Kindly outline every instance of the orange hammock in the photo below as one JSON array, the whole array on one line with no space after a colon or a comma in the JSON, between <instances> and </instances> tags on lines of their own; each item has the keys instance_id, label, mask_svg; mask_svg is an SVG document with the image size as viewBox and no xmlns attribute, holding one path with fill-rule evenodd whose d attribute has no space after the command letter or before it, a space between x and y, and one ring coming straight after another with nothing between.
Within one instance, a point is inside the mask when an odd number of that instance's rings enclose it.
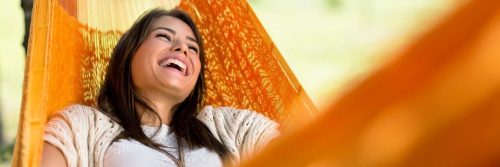
<instances>
[{"instance_id":1,"label":"orange hammock","mask_svg":"<svg viewBox=\"0 0 500 167\"><path fill-rule=\"evenodd\" d=\"M206 80L207 86L206 103L217 106L232 106L238 108L246 108L261 112L267 116L281 123L285 129L292 121L298 121L312 116L315 108L259 21L246 1L228 1L224 2L199 0L177 2L173 1L157 1L145 2L141 0L130 0L126 3L110 0L98 1L49 0L37 0L34 7L28 54L22 109L13 162L13 166L37 166L41 157L43 128L50 116L71 103L81 103L92 105L99 89L110 54L120 35L145 11L155 7L172 8L178 5L192 15L199 27L206 45Z\"/></svg>"},{"instance_id":2,"label":"orange hammock","mask_svg":"<svg viewBox=\"0 0 500 167\"><path fill-rule=\"evenodd\" d=\"M323 113L304 128L285 135L244 166L492 166L500 164L497 159L500 153L500 117L500 60L500 0L466 0L437 26L410 45L385 66L374 73L325 109ZM63 107L72 103L92 104L102 78L111 49L121 33L138 16L130 13L139 13L153 6L177 4L157 2L150 4L132 1L128 4L114 4L110 7L111 1L98 1L104 3L109 2L108 6L94 2L41 0L35 2L29 48L21 118L12 166L36 166L40 161L43 127L49 117ZM207 81L208 87L207 102L216 105L227 105L259 111L280 122L286 128L294 121L301 121L314 115L315 109L247 3L241 0L228 1L182 0L179 6L192 14L205 39L207 54ZM102 11L110 13L104 17Z\"/></svg>"}]
</instances>

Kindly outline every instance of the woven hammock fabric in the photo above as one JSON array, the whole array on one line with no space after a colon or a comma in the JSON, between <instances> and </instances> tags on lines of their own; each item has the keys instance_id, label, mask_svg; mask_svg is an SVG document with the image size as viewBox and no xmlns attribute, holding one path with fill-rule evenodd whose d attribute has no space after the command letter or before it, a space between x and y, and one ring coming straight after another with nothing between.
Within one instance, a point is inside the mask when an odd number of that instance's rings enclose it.
<instances>
[{"instance_id":1,"label":"woven hammock fabric","mask_svg":"<svg viewBox=\"0 0 500 167\"><path fill-rule=\"evenodd\" d=\"M247 108L261 112L265 115L279 121L283 127L287 127L291 124L290 120L297 121L302 117L310 118L316 110L314 106L283 58L277 48L273 43L247 2L242 0L228 1L184 0L180 2L179 7L192 14L193 18L199 27L205 43L206 57L206 72L207 84L206 103L217 106L233 106L239 108Z\"/></svg>"},{"instance_id":2,"label":"woven hammock fabric","mask_svg":"<svg viewBox=\"0 0 500 167\"><path fill-rule=\"evenodd\" d=\"M179 5L179 1L154 1L130 0L126 1L108 0L99 1L49 0L37 0L33 9L33 19L31 28L20 121L12 166L37 166L41 159L43 129L45 124L51 116L67 105L78 103L93 105L105 72L113 48L119 38L143 12L158 7L169 9ZM229 106L255 110L281 123L284 129L292 122L303 120L312 116L315 111L313 104L302 88L246 1L195 1L187 0L180 2L180 7L192 15L200 28L206 47L206 77L207 86L206 103L217 106Z\"/></svg>"},{"instance_id":3,"label":"woven hammock fabric","mask_svg":"<svg viewBox=\"0 0 500 167\"><path fill-rule=\"evenodd\" d=\"M325 109L323 113L304 128L283 136L243 166L498 166L500 151L500 72L500 60L500 0L464 0L462 5L453 11L431 30L417 39L395 57L392 61L376 71ZM125 22L106 25L84 20L77 8L83 6L64 1L38 0L35 5L25 82L21 120L13 163L14 166L37 166L40 159L42 129L48 117L59 109L73 102L91 104L106 62L109 50L122 32ZM207 44L207 55L216 65L208 63L208 74L212 81L207 102L219 105L231 105L260 111L285 124L299 115L311 115L314 109L293 76L276 49L246 2L240 1L181 1L180 6L191 13L200 27ZM261 96L246 95L247 91L238 92L233 83L249 86L270 86L263 92L248 91ZM242 77L252 82L235 81L230 79ZM229 60L251 60L244 63L234 63ZM255 102L268 102L273 105L266 104L255 106ZM249 46L239 40L249 40ZM261 110L262 106L270 107L270 110ZM240 68L241 74L231 72ZM294 98L286 97L289 91ZM290 82L285 87L280 82ZM276 79L279 83L270 83ZM99 63L84 63L88 61Z\"/></svg>"}]
</instances>

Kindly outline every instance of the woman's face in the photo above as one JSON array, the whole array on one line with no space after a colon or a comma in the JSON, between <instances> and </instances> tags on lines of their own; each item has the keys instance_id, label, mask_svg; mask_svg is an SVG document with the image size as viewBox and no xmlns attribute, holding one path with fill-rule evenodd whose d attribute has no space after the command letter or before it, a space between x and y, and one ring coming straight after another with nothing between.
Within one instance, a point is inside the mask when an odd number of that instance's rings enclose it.
<instances>
[{"instance_id":1,"label":"woman's face","mask_svg":"<svg viewBox=\"0 0 500 167\"><path fill-rule=\"evenodd\" d=\"M131 64L132 77L133 83L137 91L143 96L150 100L166 100L165 98L174 100L175 104L182 102L190 93L193 89L199 75L201 66L199 56L199 47L193 32L189 26L179 19L169 16L162 16L155 21L151 27L151 31L133 56Z\"/></svg>"}]
</instances>

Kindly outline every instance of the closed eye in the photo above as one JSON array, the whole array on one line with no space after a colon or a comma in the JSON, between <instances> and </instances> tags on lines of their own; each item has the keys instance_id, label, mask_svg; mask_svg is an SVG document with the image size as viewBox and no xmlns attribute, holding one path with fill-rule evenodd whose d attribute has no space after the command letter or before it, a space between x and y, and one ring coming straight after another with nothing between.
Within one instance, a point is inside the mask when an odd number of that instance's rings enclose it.
<instances>
[{"instance_id":1,"label":"closed eye","mask_svg":"<svg viewBox=\"0 0 500 167\"><path fill-rule=\"evenodd\" d=\"M198 48L197 48L193 46L191 46L187 47L191 50L192 50L196 53L198 53Z\"/></svg>"},{"instance_id":2,"label":"closed eye","mask_svg":"<svg viewBox=\"0 0 500 167\"><path fill-rule=\"evenodd\" d=\"M161 38L167 41L171 41L171 37L165 34L158 34L154 37Z\"/></svg>"}]
</instances>

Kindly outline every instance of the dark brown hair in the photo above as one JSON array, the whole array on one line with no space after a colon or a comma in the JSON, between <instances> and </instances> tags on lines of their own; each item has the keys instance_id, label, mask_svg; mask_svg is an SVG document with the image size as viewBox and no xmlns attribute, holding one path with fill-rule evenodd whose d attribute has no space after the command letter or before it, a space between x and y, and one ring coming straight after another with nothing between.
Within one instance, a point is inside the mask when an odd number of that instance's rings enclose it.
<instances>
[{"instance_id":1,"label":"dark brown hair","mask_svg":"<svg viewBox=\"0 0 500 167\"><path fill-rule=\"evenodd\" d=\"M205 147L218 153L224 160L228 151L226 147L218 141L204 124L195 118L203 105L205 84L204 79L204 56L203 41L199 32L194 22L189 15L178 9L169 10L155 9L143 14L126 33L121 37L113 51L106 75L97 100L97 105L100 110L122 126L124 130L115 140L123 138L131 138L136 140L149 147L163 152L160 148L162 146L154 142L146 136L142 130L140 122L140 118L135 105L140 105L161 119L148 100L139 94L134 87L131 75L131 61L134 54L150 32L153 23L162 16L170 16L179 19L189 25L195 36L199 46L199 57L201 65L201 70L194 88L188 97L178 105L174 106L172 119L169 126L176 135L180 141L184 142L191 148Z\"/></svg>"}]
</instances>

